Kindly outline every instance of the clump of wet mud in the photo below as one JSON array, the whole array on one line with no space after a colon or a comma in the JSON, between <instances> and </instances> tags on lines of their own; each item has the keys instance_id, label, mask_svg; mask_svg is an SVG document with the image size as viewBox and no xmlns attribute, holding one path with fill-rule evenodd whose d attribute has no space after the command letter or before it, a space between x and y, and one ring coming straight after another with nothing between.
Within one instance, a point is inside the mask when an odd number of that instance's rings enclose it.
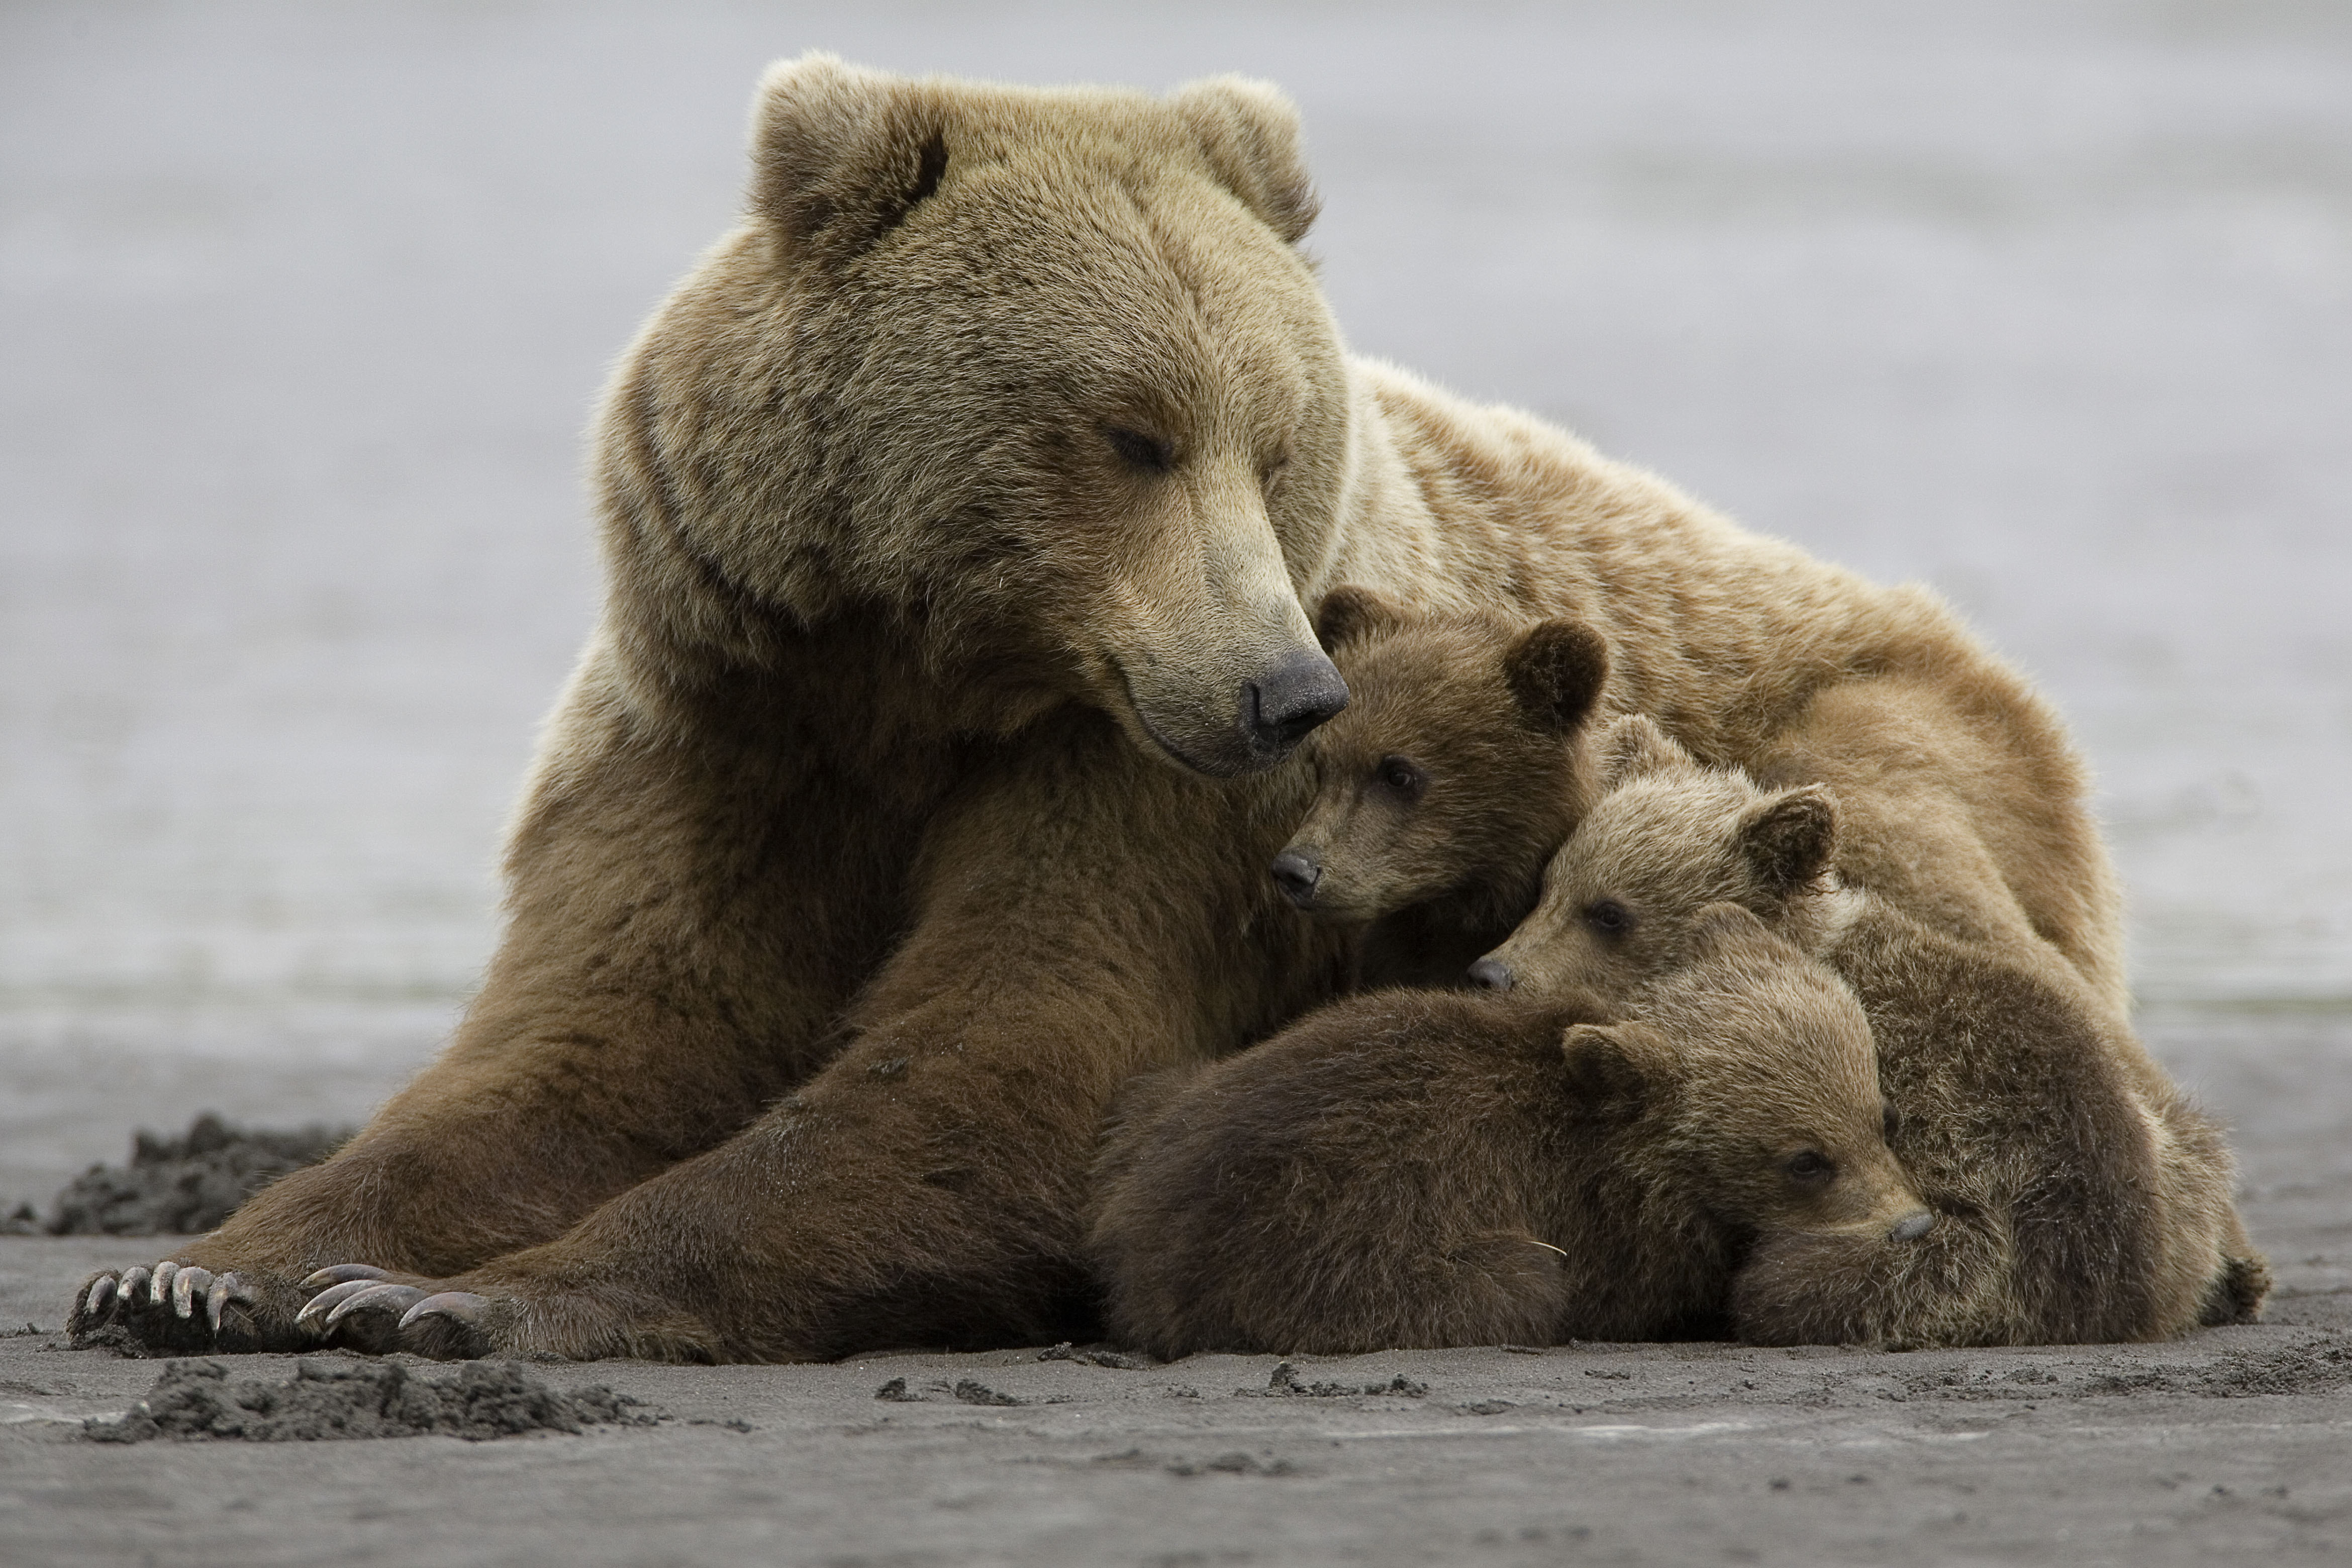
<instances>
[{"instance_id":1,"label":"clump of wet mud","mask_svg":"<svg viewBox=\"0 0 2352 1568\"><path fill-rule=\"evenodd\" d=\"M1278 1363L1270 1374L1267 1386L1263 1390L1237 1389L1236 1395L1264 1397L1341 1397L1372 1395L1391 1395L1412 1398L1426 1397L1428 1385L1398 1374L1386 1383L1355 1384L1301 1380L1294 1364L1286 1360Z\"/></svg>"},{"instance_id":2,"label":"clump of wet mud","mask_svg":"<svg viewBox=\"0 0 2352 1568\"><path fill-rule=\"evenodd\" d=\"M245 1129L209 1112L198 1116L184 1135L171 1139L142 1129L134 1135L131 1163L123 1166L95 1164L59 1192L42 1229L52 1235L127 1235L199 1234L214 1229L257 1191L281 1174L320 1162L349 1140L354 1129L312 1126L296 1130Z\"/></svg>"},{"instance_id":3,"label":"clump of wet mud","mask_svg":"<svg viewBox=\"0 0 2352 1568\"><path fill-rule=\"evenodd\" d=\"M446 1436L478 1441L550 1432L577 1434L591 1425L648 1426L666 1418L661 1413L599 1384L561 1394L529 1375L515 1363L467 1363L448 1381L416 1377L399 1363L341 1363L311 1358L299 1362L290 1382L230 1381L226 1366L208 1359L168 1363L150 1394L118 1421L86 1421L84 1436L102 1443L153 1440L307 1441Z\"/></svg>"}]
</instances>

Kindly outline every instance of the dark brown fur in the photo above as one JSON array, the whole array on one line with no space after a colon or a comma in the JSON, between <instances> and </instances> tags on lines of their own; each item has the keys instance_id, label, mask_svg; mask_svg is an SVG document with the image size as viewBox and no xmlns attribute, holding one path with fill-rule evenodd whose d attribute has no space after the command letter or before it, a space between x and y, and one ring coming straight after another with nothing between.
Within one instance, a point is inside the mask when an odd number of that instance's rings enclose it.
<instances>
[{"instance_id":1,"label":"dark brown fur","mask_svg":"<svg viewBox=\"0 0 2352 1568\"><path fill-rule=\"evenodd\" d=\"M1604 737L1611 788L1549 869L1542 908L1495 956L1523 990L1632 995L1688 959L1699 909L1726 898L1750 909L1843 975L1870 1016L1884 1087L1900 1119L1892 1147L1940 1218L1927 1237L1908 1245L1866 1236L1780 1237L1763 1246L1740 1281L1735 1306L1741 1337L1769 1342L2021 1343L2158 1339L2206 1322L2251 1319L2268 1281L2231 1201L2232 1163L2218 1131L2153 1070L2135 1041L2061 967L2023 965L2001 952L1929 930L1870 892L1836 882L1837 799L1818 787L1768 792L1738 774L1702 767L1646 720L1630 719Z\"/></svg>"},{"instance_id":2,"label":"dark brown fur","mask_svg":"<svg viewBox=\"0 0 2352 1568\"><path fill-rule=\"evenodd\" d=\"M1918 1206L1886 1152L1867 1031L1844 988L1743 912L1726 910L1703 943L1708 953L1612 1026L1596 1002L1570 993L1544 1002L1426 992L1381 992L1328 1006L1266 1044L1210 1068L1146 1078L1123 1100L1099 1164L1091 1244L1114 1335L1167 1358L1209 1350L1345 1353L1392 1347L1703 1336L1725 1331L1730 1273L1748 1237L1786 1231L1878 1234ZM1840 1170L1825 1186L1800 1185L1780 1166L1798 1149L1827 1152Z\"/></svg>"},{"instance_id":3,"label":"dark brown fur","mask_svg":"<svg viewBox=\"0 0 2352 1568\"><path fill-rule=\"evenodd\" d=\"M1307 744L1318 788L1313 805L1276 863L1311 866L1318 875L1311 890L1292 900L1319 921L1360 930L1360 967L1363 984L1458 984L1465 965L1496 943L1535 907L1544 865L1596 794L1587 735L1609 671L1607 648L1597 632L1570 618L1530 623L1486 614L1415 612L1361 587L1342 586L1327 595L1317 615L1317 634L1350 686L1351 707L1321 727Z\"/></svg>"}]
</instances>

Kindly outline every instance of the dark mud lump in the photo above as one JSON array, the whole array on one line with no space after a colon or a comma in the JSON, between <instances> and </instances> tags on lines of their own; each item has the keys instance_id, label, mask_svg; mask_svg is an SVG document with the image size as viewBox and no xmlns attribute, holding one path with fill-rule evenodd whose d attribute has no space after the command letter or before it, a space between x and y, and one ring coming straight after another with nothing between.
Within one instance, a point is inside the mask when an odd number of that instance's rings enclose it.
<instances>
[{"instance_id":1,"label":"dark mud lump","mask_svg":"<svg viewBox=\"0 0 2352 1568\"><path fill-rule=\"evenodd\" d=\"M170 1362L148 1395L118 1421L94 1420L84 1423L84 1436L94 1441L198 1440L299 1441L395 1437L441 1435L478 1441L544 1432L579 1433L589 1425L652 1426L660 1415L600 1384L561 1394L529 1375L515 1363L471 1363L446 1382L415 1377L397 1363L347 1363L310 1358L298 1363L291 1381L229 1380L226 1366L210 1360Z\"/></svg>"}]
</instances>

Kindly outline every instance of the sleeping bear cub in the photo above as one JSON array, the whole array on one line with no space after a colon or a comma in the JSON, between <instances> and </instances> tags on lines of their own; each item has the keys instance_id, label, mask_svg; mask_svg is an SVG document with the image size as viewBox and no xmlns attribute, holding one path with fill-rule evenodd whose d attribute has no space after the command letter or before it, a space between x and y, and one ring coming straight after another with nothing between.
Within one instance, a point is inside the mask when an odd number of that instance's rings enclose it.
<instances>
[{"instance_id":1,"label":"sleeping bear cub","mask_svg":"<svg viewBox=\"0 0 2352 1568\"><path fill-rule=\"evenodd\" d=\"M1384 1348L1719 1335L1729 1315L1733 1270L1748 1245L1872 1246L1920 1236L1931 1219L1884 1141L1884 1111L1867 1022L1843 984L1745 910L1725 904L1694 921L1686 961L1614 1016L1572 988L1543 999L1401 990L1361 995L1320 1010L1268 1042L1208 1067L1139 1079L1115 1110L1090 1213L1090 1244L1114 1338L1169 1359L1204 1350L1349 1353Z\"/></svg>"},{"instance_id":2,"label":"sleeping bear cub","mask_svg":"<svg viewBox=\"0 0 2352 1568\"><path fill-rule=\"evenodd\" d=\"M1738 771L1704 766L1645 717L1618 720L1599 742L1606 793L1551 862L1538 910L1472 973L1485 984L1519 995L1632 996L1712 952L1718 900L1738 903L1840 973L1859 997L1876 1040L1879 1075L1893 1109L1890 1144L1938 1219L1915 1246L1855 1232L1790 1231L1762 1239L1740 1275L1733 1306L1738 1337L1756 1342L1955 1345L2148 1340L2255 1316L2270 1279L2233 1207L2231 1160L2220 1135L2061 964L2041 969L1927 929L1836 876L1836 800L1820 785L1769 791Z\"/></svg>"}]
</instances>

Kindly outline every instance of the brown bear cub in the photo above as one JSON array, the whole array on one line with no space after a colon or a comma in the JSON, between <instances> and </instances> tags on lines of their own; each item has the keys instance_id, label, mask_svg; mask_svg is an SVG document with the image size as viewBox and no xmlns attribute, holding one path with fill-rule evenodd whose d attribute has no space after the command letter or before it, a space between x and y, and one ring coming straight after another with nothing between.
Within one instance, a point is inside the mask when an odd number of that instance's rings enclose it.
<instances>
[{"instance_id":1,"label":"brown bear cub","mask_svg":"<svg viewBox=\"0 0 2352 1568\"><path fill-rule=\"evenodd\" d=\"M1099 1167L1089 1236L1113 1337L1169 1359L1205 1350L1350 1353L1383 1348L1681 1337L1723 1331L1736 1264L1753 1239L1916 1237L1931 1221L1884 1141L1884 1112L1867 1023L1844 986L1745 910L1725 905L1696 922L1692 956L1618 1016L1572 989L1545 999L1402 990L1361 995L1320 1010L1265 1044L1203 1068L1140 1079L1118 1108Z\"/></svg>"},{"instance_id":2,"label":"brown bear cub","mask_svg":"<svg viewBox=\"0 0 2352 1568\"><path fill-rule=\"evenodd\" d=\"M2270 1279L2233 1207L2231 1159L2217 1130L2153 1070L2127 1031L2053 964L2046 972L1927 929L1836 876L1837 804L1822 786L1767 791L1738 771L1705 767L1645 717L1620 719L1600 741L1606 793L1549 866L1540 910L1473 973L1486 984L1527 995L1632 996L1707 952L1717 900L1743 905L1844 977L1868 1014L1892 1110L1891 1146L1939 1219L1929 1235L1908 1246L1854 1232L1766 1237L1740 1274L1733 1305L1738 1337L1760 1342L1990 1344L2147 1340L2255 1317Z\"/></svg>"},{"instance_id":3,"label":"brown bear cub","mask_svg":"<svg viewBox=\"0 0 2352 1568\"><path fill-rule=\"evenodd\" d=\"M1605 641L1584 623L1561 617L1530 625L1489 614L1428 614L1407 609L1360 586L1339 586L1318 607L1316 633L1349 686L1351 703L1307 742L1318 789L1313 806L1270 869L1293 905L1321 921L1363 927L1357 968L1360 984L1459 984L1467 964L1503 938L1536 906L1545 864L1594 795L1587 731L1610 668Z\"/></svg>"}]
</instances>

